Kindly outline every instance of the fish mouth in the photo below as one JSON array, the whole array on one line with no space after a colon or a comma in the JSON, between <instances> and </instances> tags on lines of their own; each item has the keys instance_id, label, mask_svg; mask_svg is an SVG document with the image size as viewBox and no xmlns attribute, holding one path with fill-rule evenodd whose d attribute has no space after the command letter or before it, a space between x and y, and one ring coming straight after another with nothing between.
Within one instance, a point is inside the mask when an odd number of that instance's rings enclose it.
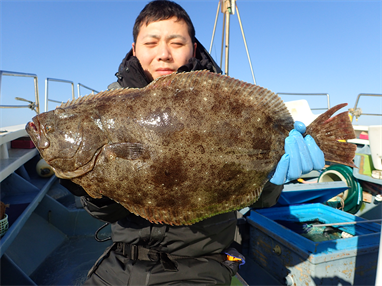
<instances>
[{"instance_id":1,"label":"fish mouth","mask_svg":"<svg viewBox=\"0 0 382 286\"><path fill-rule=\"evenodd\" d=\"M32 120L32 121L28 122L25 128L26 131L33 142L35 146L39 151L42 156L42 152L46 153L44 151L50 147L50 142L46 135L44 131L44 128L42 128L41 124L36 115ZM45 153L45 161L49 164L51 158L47 158Z\"/></svg>"},{"instance_id":2,"label":"fish mouth","mask_svg":"<svg viewBox=\"0 0 382 286\"><path fill-rule=\"evenodd\" d=\"M28 134L37 148L38 145L38 141L40 137L40 134L39 123L38 119L35 117L31 121L27 123L25 129Z\"/></svg>"},{"instance_id":3,"label":"fish mouth","mask_svg":"<svg viewBox=\"0 0 382 286\"><path fill-rule=\"evenodd\" d=\"M28 122L26 127L30 127L29 128L34 130L36 133L38 130L35 124L33 123L35 122Z\"/></svg>"}]
</instances>

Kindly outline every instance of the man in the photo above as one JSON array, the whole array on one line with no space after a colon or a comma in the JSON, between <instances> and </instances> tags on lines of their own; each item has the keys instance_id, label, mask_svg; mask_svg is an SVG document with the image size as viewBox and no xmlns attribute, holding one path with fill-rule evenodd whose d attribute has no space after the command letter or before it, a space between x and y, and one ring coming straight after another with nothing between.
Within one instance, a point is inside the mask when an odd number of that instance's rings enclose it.
<instances>
[{"instance_id":1,"label":"man","mask_svg":"<svg viewBox=\"0 0 382 286\"><path fill-rule=\"evenodd\" d=\"M236 216L234 212L218 215L190 226L174 226L153 224L146 220L131 213L120 205L107 198L97 199L90 198L81 187L63 179L61 183L77 195L81 195L84 207L92 216L112 224L112 247L108 248L89 273L89 278L84 285L157 285L196 284L207 285L220 284L229 285L232 277L237 271L241 256L237 252L238 262L229 261L226 254L233 240L236 227ZM169 1L153 1L146 5L137 18L133 30L134 42L131 50L123 60L116 75L119 81L111 84L108 88L141 88L161 76L176 72L199 70L206 69L216 73L222 72L205 49L196 39L193 25L187 13L176 3ZM281 192L288 166L286 166L275 183L267 183L257 206L266 207L275 204Z\"/></svg>"}]
</instances>

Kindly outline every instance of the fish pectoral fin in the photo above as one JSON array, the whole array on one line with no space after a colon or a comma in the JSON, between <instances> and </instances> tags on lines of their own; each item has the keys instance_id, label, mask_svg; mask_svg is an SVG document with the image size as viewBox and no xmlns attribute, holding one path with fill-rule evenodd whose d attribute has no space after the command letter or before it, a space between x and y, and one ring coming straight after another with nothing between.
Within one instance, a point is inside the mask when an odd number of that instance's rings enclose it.
<instances>
[{"instance_id":1,"label":"fish pectoral fin","mask_svg":"<svg viewBox=\"0 0 382 286\"><path fill-rule=\"evenodd\" d=\"M104 150L109 158L110 159L119 157L118 158L130 160L134 160L142 158L147 158L148 154L147 150L143 147L143 144L139 143L130 143L127 142L123 143L119 143L107 145Z\"/></svg>"}]
</instances>

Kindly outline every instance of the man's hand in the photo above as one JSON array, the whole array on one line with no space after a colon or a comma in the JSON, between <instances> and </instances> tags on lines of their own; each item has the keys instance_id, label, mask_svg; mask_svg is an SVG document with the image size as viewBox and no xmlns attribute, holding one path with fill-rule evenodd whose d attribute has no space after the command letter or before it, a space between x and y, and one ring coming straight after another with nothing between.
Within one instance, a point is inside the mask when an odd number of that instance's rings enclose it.
<instances>
[{"instance_id":1,"label":"man's hand","mask_svg":"<svg viewBox=\"0 0 382 286\"><path fill-rule=\"evenodd\" d=\"M306 127L302 122L296 121L294 125L294 129L290 131L289 135L285 140L285 153L280 160L278 164L275 172L270 182L277 185L281 185L285 183L299 178L303 174L308 173L313 170L321 170L325 165L324 155L311 136L307 135L304 139L302 135L306 131Z\"/></svg>"}]
</instances>

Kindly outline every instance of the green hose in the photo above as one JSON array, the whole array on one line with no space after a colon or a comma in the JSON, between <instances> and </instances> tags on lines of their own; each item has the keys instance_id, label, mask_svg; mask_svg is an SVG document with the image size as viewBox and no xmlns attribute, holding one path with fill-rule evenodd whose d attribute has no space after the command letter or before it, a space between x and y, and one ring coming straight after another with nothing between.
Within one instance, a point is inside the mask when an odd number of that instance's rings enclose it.
<instances>
[{"instance_id":1,"label":"green hose","mask_svg":"<svg viewBox=\"0 0 382 286\"><path fill-rule=\"evenodd\" d=\"M348 185L349 189L343 193L344 204L343 209L346 212L353 214L357 213L361 207L363 199L362 192L362 188L357 179L353 177L353 172L351 168L347 166L343 165L332 165L324 170L318 178L318 182L324 182L343 181ZM327 204L330 205L330 203L328 200ZM334 198L340 198L339 196Z\"/></svg>"}]
</instances>

